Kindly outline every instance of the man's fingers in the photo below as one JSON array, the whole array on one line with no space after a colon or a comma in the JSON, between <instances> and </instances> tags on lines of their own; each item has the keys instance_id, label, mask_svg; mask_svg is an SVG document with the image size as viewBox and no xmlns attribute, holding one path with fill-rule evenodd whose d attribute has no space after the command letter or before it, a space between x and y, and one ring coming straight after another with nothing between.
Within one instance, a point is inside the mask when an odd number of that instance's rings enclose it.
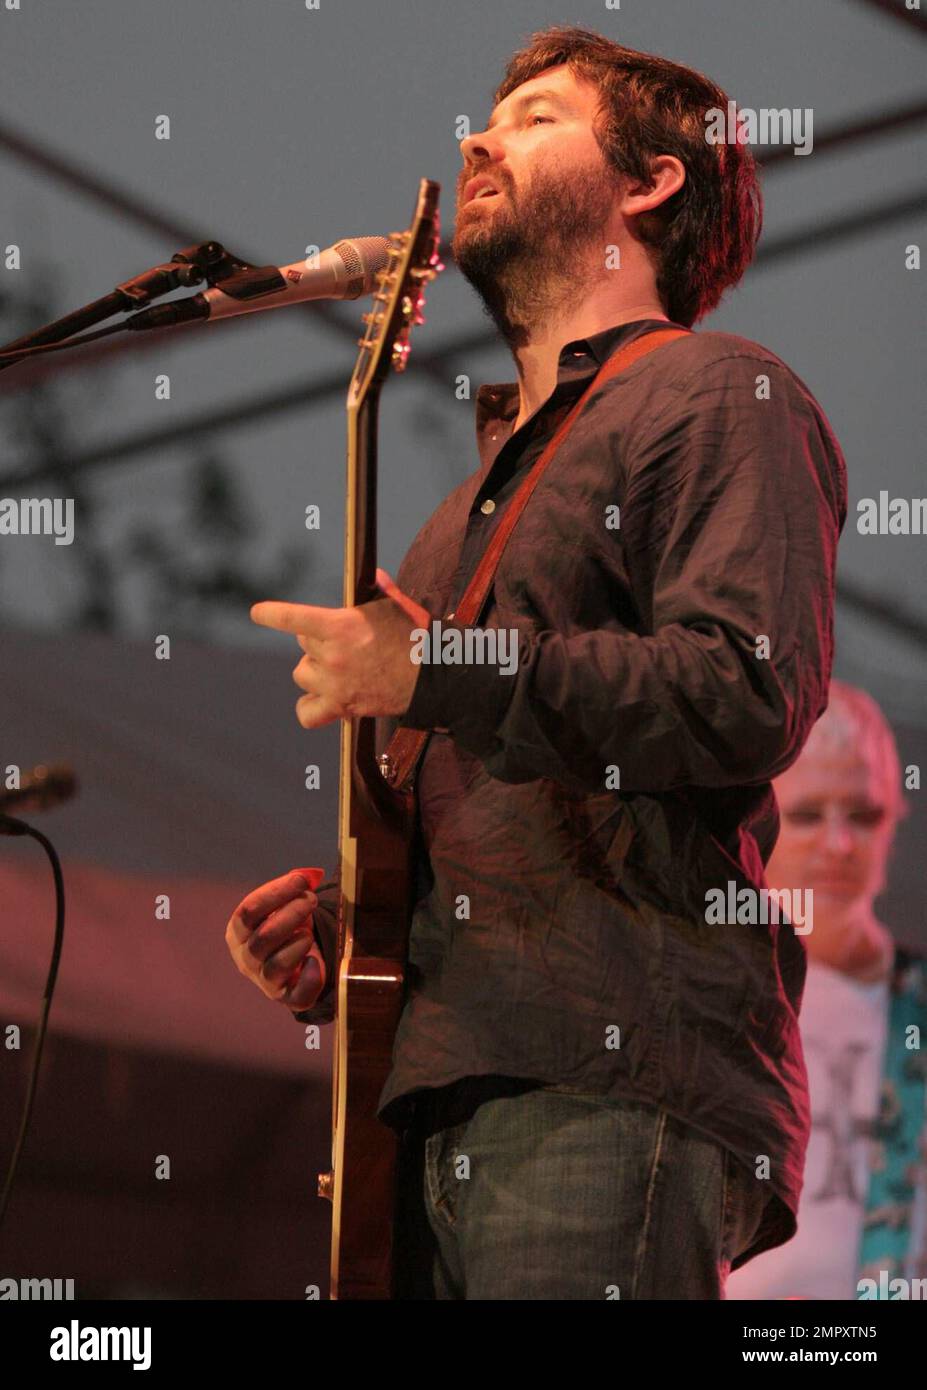
<instances>
[{"instance_id":1,"label":"man's fingers","mask_svg":"<svg viewBox=\"0 0 927 1390\"><path fill-rule=\"evenodd\" d=\"M243 944L267 915L306 891L306 880L295 871L291 872L263 885L246 896L239 904L232 915L227 926L226 937L233 944ZM314 894L310 894L312 907L317 901Z\"/></svg>"},{"instance_id":2,"label":"man's fingers","mask_svg":"<svg viewBox=\"0 0 927 1390\"><path fill-rule=\"evenodd\" d=\"M297 1012L312 1005L325 985L325 961L314 935L313 911L319 901L314 889L319 887L326 874L321 867L294 869L251 892L238 906L227 924L225 939L231 955L239 970L270 998L287 1002L291 989L297 989L295 1008ZM303 966L311 958L312 964L304 974Z\"/></svg>"},{"instance_id":3,"label":"man's fingers","mask_svg":"<svg viewBox=\"0 0 927 1390\"><path fill-rule=\"evenodd\" d=\"M303 728L310 729L322 727L342 717L341 709L326 698L320 695L304 695L296 703L295 709L298 721Z\"/></svg>"},{"instance_id":4,"label":"man's fingers","mask_svg":"<svg viewBox=\"0 0 927 1390\"><path fill-rule=\"evenodd\" d=\"M402 609L415 627L423 627L427 628L431 620L431 614L401 590L386 570L377 567L376 574L377 584L382 593Z\"/></svg>"},{"instance_id":5,"label":"man's fingers","mask_svg":"<svg viewBox=\"0 0 927 1390\"><path fill-rule=\"evenodd\" d=\"M296 1013L313 1006L322 990L324 981L324 968L318 948L315 947L293 974L292 981L280 997L280 1001Z\"/></svg>"},{"instance_id":6,"label":"man's fingers","mask_svg":"<svg viewBox=\"0 0 927 1390\"><path fill-rule=\"evenodd\" d=\"M378 587L383 593L392 598L399 596L401 592L393 579L386 570L378 567L375 574L376 582Z\"/></svg>"},{"instance_id":7,"label":"man's fingers","mask_svg":"<svg viewBox=\"0 0 927 1390\"><path fill-rule=\"evenodd\" d=\"M281 631L303 636L312 639L325 640L331 633L337 610L322 607L273 601L255 603L250 610L250 619L257 624Z\"/></svg>"},{"instance_id":8,"label":"man's fingers","mask_svg":"<svg viewBox=\"0 0 927 1390\"><path fill-rule=\"evenodd\" d=\"M313 943L311 932L302 932L264 960L260 973L263 979L274 988L275 994L285 987L288 978L302 959L310 953Z\"/></svg>"},{"instance_id":9,"label":"man's fingers","mask_svg":"<svg viewBox=\"0 0 927 1390\"><path fill-rule=\"evenodd\" d=\"M306 892L270 914L252 934L244 945L244 950L256 961L265 961L277 950L291 939L294 934L309 923L311 930L312 908L318 899Z\"/></svg>"},{"instance_id":10,"label":"man's fingers","mask_svg":"<svg viewBox=\"0 0 927 1390\"><path fill-rule=\"evenodd\" d=\"M316 866L311 867L298 867L289 871L291 873L296 873L302 876L309 890L313 892L319 887L324 880L326 876L324 868Z\"/></svg>"},{"instance_id":11,"label":"man's fingers","mask_svg":"<svg viewBox=\"0 0 927 1390\"><path fill-rule=\"evenodd\" d=\"M324 679L323 673L318 663L308 656L303 656L292 672L292 678L297 685L308 694L321 694L321 684Z\"/></svg>"}]
</instances>

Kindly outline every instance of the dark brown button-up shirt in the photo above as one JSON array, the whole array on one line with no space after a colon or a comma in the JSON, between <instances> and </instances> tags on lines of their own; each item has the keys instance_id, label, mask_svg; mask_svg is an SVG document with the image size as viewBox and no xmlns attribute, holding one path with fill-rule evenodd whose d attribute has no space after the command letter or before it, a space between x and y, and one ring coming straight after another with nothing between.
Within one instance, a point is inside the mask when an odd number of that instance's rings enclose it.
<instances>
[{"instance_id":1,"label":"dark brown button-up shirt","mask_svg":"<svg viewBox=\"0 0 927 1390\"><path fill-rule=\"evenodd\" d=\"M793 762L825 704L831 668L836 545L847 508L844 459L822 411L803 383L771 351L731 334L699 332L658 349L597 391L550 464L505 548L481 626L512 632L518 665L501 645L494 660L423 664L404 724L432 732L418 772L418 886L411 931L409 989L380 1110L389 1123L405 1124L414 1093L447 1096L473 1078L513 1078L657 1104L728 1148L771 1189L764 1222L746 1259L794 1233L809 1121L806 1076L796 1020L805 974L804 946L790 925L718 919L707 906L718 889L729 904L749 888L762 915L764 868L779 830L771 779ZM421 530L396 576L399 585L438 618L452 611L515 490L570 406L617 347L666 323L649 320L619 326L564 346L553 395L513 436L518 387L510 383L479 388L476 414L481 467L445 500ZM317 928L332 976L336 879L320 892ZM330 987L301 1021L331 1018ZM381 721L381 747L397 721Z\"/></svg>"}]
</instances>

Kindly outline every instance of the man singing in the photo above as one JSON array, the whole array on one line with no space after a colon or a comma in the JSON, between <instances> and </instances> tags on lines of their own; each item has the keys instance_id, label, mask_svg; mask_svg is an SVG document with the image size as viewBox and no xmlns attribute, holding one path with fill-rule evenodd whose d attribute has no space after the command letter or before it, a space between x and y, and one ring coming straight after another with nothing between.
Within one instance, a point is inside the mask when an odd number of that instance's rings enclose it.
<instances>
[{"instance_id":1,"label":"man singing","mask_svg":"<svg viewBox=\"0 0 927 1390\"><path fill-rule=\"evenodd\" d=\"M834 558L846 511L845 463L825 416L807 388L771 351L738 336L702 331L667 341L595 390L545 471L503 553L480 625L512 635L518 662L455 664L410 659L413 633L451 615L519 485L602 364L630 343L672 325L691 330L743 276L759 235L762 204L749 149L707 138L728 96L695 71L573 27L544 30L510 61L486 128L463 139L453 254L510 348L518 381L479 389L475 410L480 466L426 521L383 599L349 610L262 602L251 616L300 640L298 721L312 729L349 715L381 716L381 735L399 725L432 732L417 774L417 889L411 930L408 992L379 1113L403 1134L404 1208L396 1235L404 1260L403 1296L481 1299L721 1299L728 1271L793 1236L809 1124L806 1077L797 1025L806 961L797 931L764 913L764 873L779 827L771 780L793 763L826 703L832 661ZM304 1023L332 1018L337 877L314 893L294 871L250 893L229 920L226 937L239 969ZM748 909L723 922L705 907L719 891Z\"/></svg>"}]
</instances>

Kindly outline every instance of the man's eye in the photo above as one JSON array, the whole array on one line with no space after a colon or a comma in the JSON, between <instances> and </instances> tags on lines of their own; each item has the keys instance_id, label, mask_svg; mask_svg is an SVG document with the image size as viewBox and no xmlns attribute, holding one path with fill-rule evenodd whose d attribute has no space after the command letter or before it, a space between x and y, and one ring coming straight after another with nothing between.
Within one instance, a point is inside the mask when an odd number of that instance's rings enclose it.
<instances>
[{"instance_id":1,"label":"man's eye","mask_svg":"<svg viewBox=\"0 0 927 1390\"><path fill-rule=\"evenodd\" d=\"M551 122L553 118L536 113L529 117L529 123L532 123L537 120Z\"/></svg>"},{"instance_id":2,"label":"man's eye","mask_svg":"<svg viewBox=\"0 0 927 1390\"><path fill-rule=\"evenodd\" d=\"M852 812L850 818L854 823L866 827L872 827L881 823L885 818L886 813L884 808L880 807L865 808Z\"/></svg>"}]
</instances>

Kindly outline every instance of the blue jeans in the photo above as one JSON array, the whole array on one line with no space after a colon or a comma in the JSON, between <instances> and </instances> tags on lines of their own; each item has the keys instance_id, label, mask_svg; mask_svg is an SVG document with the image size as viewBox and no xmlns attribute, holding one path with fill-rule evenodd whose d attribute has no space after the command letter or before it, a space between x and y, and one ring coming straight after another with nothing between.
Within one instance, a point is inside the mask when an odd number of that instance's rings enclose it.
<instances>
[{"instance_id":1,"label":"blue jeans","mask_svg":"<svg viewBox=\"0 0 927 1390\"><path fill-rule=\"evenodd\" d=\"M398 1297L449 1299L722 1299L731 1260L753 1241L769 1189L723 1147L655 1106L544 1087L484 1101L468 1119L430 1133L408 1134L403 1159L403 1195L397 1227L398 1258L405 1273Z\"/></svg>"}]
</instances>

